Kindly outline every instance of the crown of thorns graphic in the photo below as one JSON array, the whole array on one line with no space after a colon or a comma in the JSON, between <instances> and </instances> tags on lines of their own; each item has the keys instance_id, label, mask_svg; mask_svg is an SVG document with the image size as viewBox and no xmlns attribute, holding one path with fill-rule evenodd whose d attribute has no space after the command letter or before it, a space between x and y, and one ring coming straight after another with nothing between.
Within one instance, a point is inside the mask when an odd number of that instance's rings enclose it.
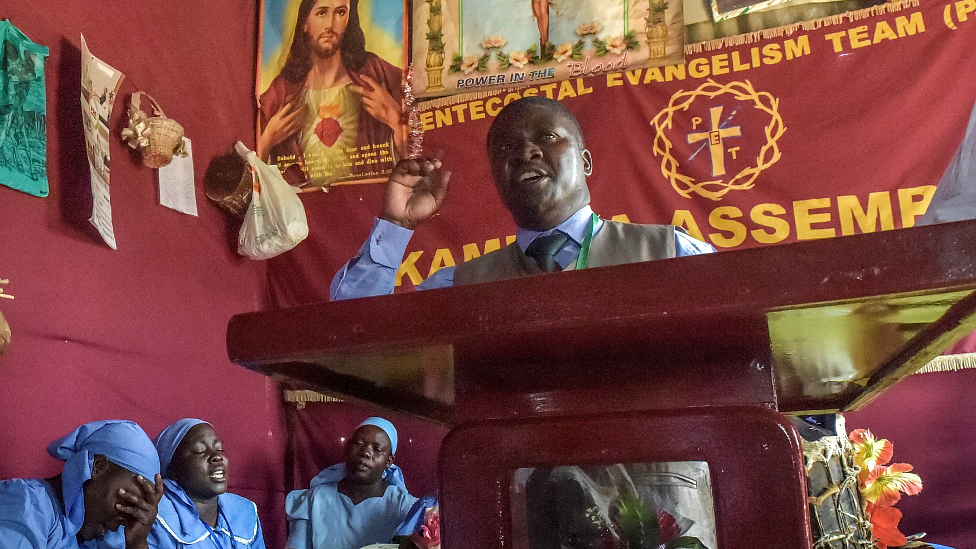
<instances>
[{"instance_id":1,"label":"crown of thorns graphic","mask_svg":"<svg viewBox=\"0 0 976 549\"><path fill-rule=\"evenodd\" d=\"M710 79L694 91L680 91L672 96L667 108L658 113L651 122L656 131L653 146L653 154L661 157L661 170L663 175L669 179L674 190L687 199L693 193L717 201L730 191L751 189L756 179L761 172L779 160L781 155L777 142L786 129L778 112L778 100L767 92L757 92L748 80L744 82L732 82L724 86ZM694 178L679 173L679 163L671 154L673 145L665 132L673 128L673 118L676 113L686 111L698 97L712 98L726 93L741 101L752 101L755 108L768 114L771 120L764 128L766 142L761 148L756 158L755 166L744 168L728 181L721 179L697 182Z\"/></svg>"}]
</instances>

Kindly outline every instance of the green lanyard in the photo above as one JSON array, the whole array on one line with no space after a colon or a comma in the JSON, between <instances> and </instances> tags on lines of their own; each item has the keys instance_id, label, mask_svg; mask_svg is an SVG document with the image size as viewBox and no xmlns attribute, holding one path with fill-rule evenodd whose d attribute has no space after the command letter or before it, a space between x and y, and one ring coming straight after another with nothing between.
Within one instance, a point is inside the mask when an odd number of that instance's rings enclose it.
<instances>
[{"instance_id":1,"label":"green lanyard","mask_svg":"<svg viewBox=\"0 0 976 549\"><path fill-rule=\"evenodd\" d=\"M599 217L593 212L588 224L588 229L581 247L581 249L576 262L576 270L586 269L588 260L588 254L592 238L594 234Z\"/></svg>"}]
</instances>

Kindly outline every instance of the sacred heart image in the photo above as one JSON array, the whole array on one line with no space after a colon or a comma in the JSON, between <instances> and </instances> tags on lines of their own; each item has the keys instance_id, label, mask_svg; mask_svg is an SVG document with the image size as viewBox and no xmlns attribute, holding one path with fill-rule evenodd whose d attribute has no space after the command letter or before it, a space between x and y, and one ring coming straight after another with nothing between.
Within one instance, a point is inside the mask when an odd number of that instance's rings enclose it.
<instances>
[{"instance_id":1,"label":"sacred heart image","mask_svg":"<svg viewBox=\"0 0 976 549\"><path fill-rule=\"evenodd\" d=\"M756 91L749 81L721 84L709 80L694 91L678 91L671 98L668 106L657 114L650 124L654 128L653 155L661 160L661 172L670 182L675 191L687 199L694 194L717 201L731 191L746 190L754 187L760 174L779 160L781 156L778 141L786 129L778 110L779 100L767 92Z\"/></svg>"}]
</instances>

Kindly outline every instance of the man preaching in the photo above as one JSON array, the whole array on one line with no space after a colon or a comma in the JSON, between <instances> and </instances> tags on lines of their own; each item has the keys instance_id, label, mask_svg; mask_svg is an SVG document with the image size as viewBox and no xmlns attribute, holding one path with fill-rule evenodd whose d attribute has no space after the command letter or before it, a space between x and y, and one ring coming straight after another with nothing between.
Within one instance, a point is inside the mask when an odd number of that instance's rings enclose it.
<instances>
[{"instance_id":1,"label":"man preaching","mask_svg":"<svg viewBox=\"0 0 976 549\"><path fill-rule=\"evenodd\" d=\"M496 191L518 226L515 243L453 267L443 267L417 287L421 290L492 281L578 268L606 266L715 252L712 246L688 236L682 229L669 225L641 225L601 220L591 211L587 178L593 171L593 159L585 146L579 122L561 103L544 97L528 97L510 103L498 115L488 131L487 150ZM393 293L396 273L413 230L437 212L447 192L450 172L444 171L438 157L400 161L391 174L382 210L369 237L357 254L333 278L330 295L335 300Z\"/></svg>"}]
</instances>

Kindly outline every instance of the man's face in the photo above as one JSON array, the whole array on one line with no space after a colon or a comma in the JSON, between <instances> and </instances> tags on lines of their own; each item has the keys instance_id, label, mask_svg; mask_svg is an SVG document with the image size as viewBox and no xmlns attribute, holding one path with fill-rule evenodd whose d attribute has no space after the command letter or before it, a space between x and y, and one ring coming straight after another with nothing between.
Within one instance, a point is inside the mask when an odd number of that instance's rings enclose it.
<instances>
[{"instance_id":1,"label":"man's face","mask_svg":"<svg viewBox=\"0 0 976 549\"><path fill-rule=\"evenodd\" d=\"M586 182L586 168L590 156L582 150L573 122L561 114L536 104L522 109L496 121L491 133L488 151L492 174L498 193L519 227L539 231L551 229L590 202L590 197Z\"/></svg>"},{"instance_id":2,"label":"man's face","mask_svg":"<svg viewBox=\"0 0 976 549\"><path fill-rule=\"evenodd\" d=\"M319 57L330 57L338 51L349 20L350 0L318 0L313 7L304 25L304 31L307 35L312 52Z\"/></svg>"},{"instance_id":3,"label":"man's face","mask_svg":"<svg viewBox=\"0 0 976 549\"><path fill-rule=\"evenodd\" d=\"M135 473L112 463L102 456L97 456L91 480L85 482L83 489L85 514L83 524L78 534L84 541L103 537L107 531L116 531L119 527L127 524L131 517L116 508L117 503L130 505L119 496L119 488L140 498L146 497L135 480Z\"/></svg>"},{"instance_id":4,"label":"man's face","mask_svg":"<svg viewBox=\"0 0 976 549\"><path fill-rule=\"evenodd\" d=\"M363 484L372 484L382 479L383 471L393 464L393 456L391 452L391 442L385 431L373 425L364 425L356 430L350 438L346 445L345 454L346 473L347 477L355 482Z\"/></svg>"},{"instance_id":5,"label":"man's face","mask_svg":"<svg viewBox=\"0 0 976 549\"><path fill-rule=\"evenodd\" d=\"M169 476L175 481L193 498L207 499L216 497L226 492L229 473L227 460L220 440L210 424L198 424L189 430L177 448L169 467Z\"/></svg>"}]
</instances>

